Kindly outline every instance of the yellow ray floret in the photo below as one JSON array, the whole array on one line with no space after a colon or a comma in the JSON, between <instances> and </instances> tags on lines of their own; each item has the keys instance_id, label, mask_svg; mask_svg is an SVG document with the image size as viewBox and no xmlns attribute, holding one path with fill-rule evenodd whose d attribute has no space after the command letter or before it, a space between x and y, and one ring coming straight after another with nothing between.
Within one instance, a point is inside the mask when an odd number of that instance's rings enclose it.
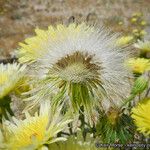
<instances>
[{"instance_id":1,"label":"yellow ray floret","mask_svg":"<svg viewBox=\"0 0 150 150\"><path fill-rule=\"evenodd\" d=\"M0 64L0 99L2 98L11 92L19 83L19 82L24 75L25 71L25 66L21 66L17 64L8 64L6 65Z\"/></svg>"},{"instance_id":2,"label":"yellow ray floret","mask_svg":"<svg viewBox=\"0 0 150 150\"><path fill-rule=\"evenodd\" d=\"M116 44L119 46L124 46L132 42L134 38L131 36L123 36L121 37L116 40Z\"/></svg>"},{"instance_id":3,"label":"yellow ray floret","mask_svg":"<svg viewBox=\"0 0 150 150\"><path fill-rule=\"evenodd\" d=\"M44 55L50 48L52 44L57 44L55 43L60 42L65 40L69 37L67 36L70 35L76 37L77 33L81 32L83 34L85 33L81 30L84 28L84 31L87 27L87 32L91 32L93 29L94 28L90 28L83 23L79 25L77 25L73 23L68 26L65 26L61 24L56 26L57 27L50 26L49 25L48 30L35 29L36 36L29 38L27 38L24 42L19 44L21 47L18 52L19 60L21 63L30 62L32 62L31 63L36 61Z\"/></svg>"},{"instance_id":4,"label":"yellow ray floret","mask_svg":"<svg viewBox=\"0 0 150 150\"><path fill-rule=\"evenodd\" d=\"M57 133L65 129L66 126L71 120L69 115L65 115L62 120L60 115L61 109L61 107L57 107L57 110L52 108L49 101L46 101L41 104L39 115L37 112L34 116L31 116L27 111L26 114L26 118L23 120L19 120L15 118L12 118L13 122L8 121L4 121L3 124L5 133L7 133L6 137L6 144L8 149L13 150L27 149L28 148L34 150L32 149L37 149L44 145L44 144L48 144L61 140L65 140L65 138L61 137L57 137Z\"/></svg>"},{"instance_id":5,"label":"yellow ray floret","mask_svg":"<svg viewBox=\"0 0 150 150\"><path fill-rule=\"evenodd\" d=\"M144 73L145 71L149 71L150 69L150 60L149 59L141 58L133 58L129 59L126 63L126 65L135 73Z\"/></svg>"},{"instance_id":6,"label":"yellow ray floret","mask_svg":"<svg viewBox=\"0 0 150 150\"><path fill-rule=\"evenodd\" d=\"M147 136L148 135L150 135L150 108L149 110L150 106L150 98L146 99L141 102L135 107L132 110L132 117L134 120L137 127L137 130Z\"/></svg>"}]
</instances>

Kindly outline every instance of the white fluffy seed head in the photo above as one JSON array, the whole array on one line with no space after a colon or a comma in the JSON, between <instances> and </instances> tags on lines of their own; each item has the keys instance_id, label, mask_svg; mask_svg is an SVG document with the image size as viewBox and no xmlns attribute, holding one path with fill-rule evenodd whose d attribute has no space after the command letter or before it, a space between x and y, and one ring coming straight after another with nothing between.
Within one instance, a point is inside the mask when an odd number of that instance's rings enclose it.
<instances>
[{"instance_id":1,"label":"white fluffy seed head","mask_svg":"<svg viewBox=\"0 0 150 150\"><path fill-rule=\"evenodd\" d=\"M48 78L58 79L58 82L62 80L67 82L82 83L91 82L91 86L93 81L98 80L99 83L101 83L101 86L105 91L107 98L114 102L116 100L117 102L126 97L129 93L130 87L128 80L132 75L124 68L124 61L128 56L129 53L124 49L120 48L114 44L116 39L118 38L117 35L112 34L108 31L102 28L97 28L89 26L84 23L78 25L76 24L70 24L69 26L59 25L55 28L50 26L48 30L44 32L47 36L46 40L43 32L39 33L36 38L43 38L42 44L43 48L40 44L39 50L37 47L37 52L42 50L46 52L35 59L36 63L36 67L38 71L38 69ZM45 92L41 92L44 88L48 90L47 88L53 88L56 84L51 83L47 82L43 82L42 88L38 88L37 96L42 97ZM41 98L37 98L39 102Z\"/></svg>"}]
</instances>

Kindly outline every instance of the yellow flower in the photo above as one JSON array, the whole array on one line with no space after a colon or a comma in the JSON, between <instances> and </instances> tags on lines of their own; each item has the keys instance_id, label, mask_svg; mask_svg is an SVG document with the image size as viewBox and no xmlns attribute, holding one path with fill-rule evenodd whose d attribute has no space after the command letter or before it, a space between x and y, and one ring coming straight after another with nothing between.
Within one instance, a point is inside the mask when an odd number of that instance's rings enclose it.
<instances>
[{"instance_id":1,"label":"yellow flower","mask_svg":"<svg viewBox=\"0 0 150 150\"><path fill-rule=\"evenodd\" d=\"M135 33L139 32L139 30L137 29L133 29L132 32Z\"/></svg>"},{"instance_id":2,"label":"yellow flower","mask_svg":"<svg viewBox=\"0 0 150 150\"><path fill-rule=\"evenodd\" d=\"M147 34L148 33L144 30L141 30L140 33L141 36L143 36Z\"/></svg>"},{"instance_id":3,"label":"yellow flower","mask_svg":"<svg viewBox=\"0 0 150 150\"><path fill-rule=\"evenodd\" d=\"M121 21L117 23L119 24L117 25L123 25L123 22Z\"/></svg>"},{"instance_id":4,"label":"yellow flower","mask_svg":"<svg viewBox=\"0 0 150 150\"><path fill-rule=\"evenodd\" d=\"M141 58L133 58L129 59L126 63L126 65L135 73L144 73L145 71L149 71L150 69L150 60L149 59Z\"/></svg>"},{"instance_id":5,"label":"yellow flower","mask_svg":"<svg viewBox=\"0 0 150 150\"><path fill-rule=\"evenodd\" d=\"M145 42L141 41L138 41L138 43L135 43L134 46L139 49L143 52L150 52L150 41L143 41Z\"/></svg>"},{"instance_id":6,"label":"yellow flower","mask_svg":"<svg viewBox=\"0 0 150 150\"><path fill-rule=\"evenodd\" d=\"M11 150L20 150L30 148L31 150L40 148L41 147L45 144L49 144L60 140L65 140L65 138L63 137L57 137L57 133L65 129L67 124L71 122L70 116L68 114L62 117L61 119L61 107L57 107L57 109L50 106L50 102L48 101L43 102L45 103L41 103L40 109L39 113L35 113L35 114L36 115L32 116L27 112L25 114L26 118L23 120L19 120L13 117L11 122L6 120L3 123L4 129L6 136L5 136L7 148Z\"/></svg>"},{"instance_id":7,"label":"yellow flower","mask_svg":"<svg viewBox=\"0 0 150 150\"><path fill-rule=\"evenodd\" d=\"M55 45L51 45L53 41L53 44L57 44L59 38L59 42L61 42L65 40L67 40L68 34L69 31L71 35L72 36L76 37L77 33L82 32L82 29L85 28L90 32L89 30L84 23L81 24L77 26L76 24L71 24L67 27L68 26L58 25L56 26L58 27L49 26L47 31L36 28L35 30L36 34L36 36L29 38L28 37L25 41L25 43L21 43L19 44L21 47L19 51L18 52L19 60L21 63L30 62L34 62L38 59L45 55L45 54L52 48L50 47ZM92 31L92 28L89 29Z\"/></svg>"},{"instance_id":8,"label":"yellow flower","mask_svg":"<svg viewBox=\"0 0 150 150\"><path fill-rule=\"evenodd\" d=\"M135 17L131 19L131 22L134 23L137 21L137 17L136 19Z\"/></svg>"},{"instance_id":9,"label":"yellow flower","mask_svg":"<svg viewBox=\"0 0 150 150\"><path fill-rule=\"evenodd\" d=\"M15 89L16 86L20 84L19 83L21 79L24 75L25 71L25 66L21 66L15 63L13 64L8 64L6 65L0 64L0 99L2 98L8 94L14 89Z\"/></svg>"},{"instance_id":10,"label":"yellow flower","mask_svg":"<svg viewBox=\"0 0 150 150\"><path fill-rule=\"evenodd\" d=\"M135 107L132 110L132 115L131 115L134 120L137 127L137 130L147 136L148 135L150 135L150 108L149 110L150 106L150 98L149 98L147 99L146 99L141 102Z\"/></svg>"},{"instance_id":11,"label":"yellow flower","mask_svg":"<svg viewBox=\"0 0 150 150\"><path fill-rule=\"evenodd\" d=\"M143 20L143 22L142 20L140 24L143 26L145 26L147 24L146 21Z\"/></svg>"},{"instance_id":12,"label":"yellow flower","mask_svg":"<svg viewBox=\"0 0 150 150\"><path fill-rule=\"evenodd\" d=\"M133 41L133 37L131 36L123 36L119 38L118 38L116 42L117 45L120 46L124 46L132 42Z\"/></svg>"},{"instance_id":13,"label":"yellow flower","mask_svg":"<svg viewBox=\"0 0 150 150\"><path fill-rule=\"evenodd\" d=\"M135 36L139 36L141 34L138 32L141 32L137 29L133 29L132 32Z\"/></svg>"}]
</instances>

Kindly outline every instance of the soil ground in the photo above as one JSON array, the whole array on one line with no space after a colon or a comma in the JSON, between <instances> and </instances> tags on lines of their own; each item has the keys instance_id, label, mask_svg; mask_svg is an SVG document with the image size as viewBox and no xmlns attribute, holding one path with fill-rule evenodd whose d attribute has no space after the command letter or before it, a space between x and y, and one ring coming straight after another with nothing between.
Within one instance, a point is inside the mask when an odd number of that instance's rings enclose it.
<instances>
[{"instance_id":1,"label":"soil ground","mask_svg":"<svg viewBox=\"0 0 150 150\"><path fill-rule=\"evenodd\" d=\"M114 31L127 33L129 30L127 26L129 18L133 13L137 12L141 12L144 14L144 18L148 21L150 20L150 0L0 0L0 57L10 57L11 53L18 47L18 42L22 42L25 38L34 34L34 27L45 28L51 24L63 23L67 23L73 21L71 20L84 21L94 23L94 22L102 24L102 23L110 27ZM118 25L119 22L123 22L123 25Z\"/></svg>"}]
</instances>

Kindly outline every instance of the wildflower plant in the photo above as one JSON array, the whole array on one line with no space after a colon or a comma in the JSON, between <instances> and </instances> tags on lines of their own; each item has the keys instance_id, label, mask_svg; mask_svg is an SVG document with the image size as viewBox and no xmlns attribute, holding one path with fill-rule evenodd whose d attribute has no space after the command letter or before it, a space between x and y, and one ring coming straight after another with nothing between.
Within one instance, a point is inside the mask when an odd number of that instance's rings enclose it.
<instances>
[{"instance_id":1,"label":"wildflower plant","mask_svg":"<svg viewBox=\"0 0 150 150\"><path fill-rule=\"evenodd\" d=\"M128 94L129 85L127 80L130 74L125 68L123 64L124 60L128 57L128 52L124 51L113 42L116 41L116 35L109 34L111 33L103 29L99 29L93 26L90 26L84 23L78 24L73 23L67 26L60 24L55 27L49 26L48 30L36 30L37 35L35 37L25 40L25 44L21 44L22 48L19 50L20 62L27 62L31 63L34 62L34 67L36 71L38 70L42 72L43 79L39 81L38 87L34 89L30 92L33 96L27 98L30 102L31 107L40 102L47 97L50 97L53 91L57 92L64 97L58 100L65 100L75 113L79 111L82 105L84 107L84 111L88 119L93 122L92 118L94 108L99 106L104 97L109 97L110 101L113 99L117 99L121 101L124 96L126 96L123 91L127 91ZM34 57L35 50L33 45L36 45L36 55L39 57ZM123 90L118 88L118 87L122 86Z\"/></svg>"},{"instance_id":2,"label":"wildflower plant","mask_svg":"<svg viewBox=\"0 0 150 150\"><path fill-rule=\"evenodd\" d=\"M5 120L4 119L3 125L4 137L5 139L6 149L18 150L29 149L29 150L38 149L44 145L44 144L48 144L61 140L66 140L65 137L57 137L56 134L65 129L67 124L72 121L70 116L67 113L65 116L61 117L61 108L60 106L56 108L56 107L51 106L50 102L48 101L43 101L45 102L41 103L39 112L36 112L32 117L29 112L25 112L25 119L21 120L16 119L18 118L12 117L11 121Z\"/></svg>"},{"instance_id":3,"label":"wildflower plant","mask_svg":"<svg viewBox=\"0 0 150 150\"><path fill-rule=\"evenodd\" d=\"M135 133L135 127L133 125L133 121L131 117L127 114L125 114L123 109L118 110L116 109L110 108L108 112L107 113L103 112L102 111L99 120L99 122L97 124L97 133L101 138L104 143L118 143L125 144L133 141L134 131Z\"/></svg>"}]
</instances>

